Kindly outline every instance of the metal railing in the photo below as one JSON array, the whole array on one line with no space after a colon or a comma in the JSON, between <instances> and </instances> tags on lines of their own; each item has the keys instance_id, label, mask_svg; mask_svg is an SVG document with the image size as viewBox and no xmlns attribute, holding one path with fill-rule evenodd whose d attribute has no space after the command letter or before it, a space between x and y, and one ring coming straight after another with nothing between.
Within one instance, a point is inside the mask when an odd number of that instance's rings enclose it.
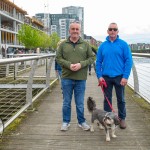
<instances>
[{"instance_id":1,"label":"metal railing","mask_svg":"<svg viewBox=\"0 0 150 150\"><path fill-rule=\"evenodd\" d=\"M55 54L39 54L35 56L35 54L20 54L18 55L13 55L17 58L0 59L0 66L5 66L4 72L6 77L0 78L0 95L3 96L0 100L0 117L4 122L4 127L6 127L23 112L28 109L39 96L44 92L50 88L50 85L54 83L58 79L55 73L54 68L54 60ZM139 54L133 53L133 58L134 62L131 75L130 75L128 84L135 92L135 93L140 95L150 103L150 95L148 95L150 92L150 58L150 54Z\"/></svg>"},{"instance_id":2,"label":"metal railing","mask_svg":"<svg viewBox=\"0 0 150 150\"><path fill-rule=\"evenodd\" d=\"M21 57L12 58L4 59L0 59L0 66L4 68L2 72L4 73L3 78L0 78L0 96L1 94L0 103L0 117L4 122L4 128L5 128L15 119L23 112L28 109L39 96L47 90L50 89L50 85L52 85L58 79L52 70L54 70L54 60L55 54L40 54L35 56L35 53L34 56L28 55L20 55Z\"/></svg>"},{"instance_id":3,"label":"metal railing","mask_svg":"<svg viewBox=\"0 0 150 150\"><path fill-rule=\"evenodd\" d=\"M150 103L150 54L144 53L132 53L133 59L133 65L131 74L129 78L128 84L134 91L134 92L142 97L147 101Z\"/></svg>"}]
</instances>

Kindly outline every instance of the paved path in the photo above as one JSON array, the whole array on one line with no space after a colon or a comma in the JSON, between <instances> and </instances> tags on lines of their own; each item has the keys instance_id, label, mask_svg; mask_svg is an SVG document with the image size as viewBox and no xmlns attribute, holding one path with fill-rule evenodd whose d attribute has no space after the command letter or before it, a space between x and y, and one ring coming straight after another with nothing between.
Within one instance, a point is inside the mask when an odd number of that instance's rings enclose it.
<instances>
[{"instance_id":1,"label":"paved path","mask_svg":"<svg viewBox=\"0 0 150 150\"><path fill-rule=\"evenodd\" d=\"M0 144L0 150L150 150L150 111L143 109L138 105L134 101L130 90L126 93L127 101L127 129L123 130L117 128L116 131L117 138L113 139L109 142L105 142L105 134L103 130L99 131L95 123L95 130L94 134L89 131L83 131L77 126L77 122L74 101L72 101L72 118L71 125L68 132L60 132L61 120L62 120L61 116L62 97L60 85L59 83L56 87L54 87L51 93L46 93L38 99L39 101L38 106L36 111L28 113L16 130L7 135L4 136L3 140ZM86 91L85 100L85 115L89 123L91 116L87 110L86 105L86 100L88 96L92 96L97 102L97 107L102 108L103 102L103 96L101 90L97 85L97 81L94 71L91 76L88 76ZM113 102L114 108L116 111L116 105L115 96Z\"/></svg>"}]
</instances>

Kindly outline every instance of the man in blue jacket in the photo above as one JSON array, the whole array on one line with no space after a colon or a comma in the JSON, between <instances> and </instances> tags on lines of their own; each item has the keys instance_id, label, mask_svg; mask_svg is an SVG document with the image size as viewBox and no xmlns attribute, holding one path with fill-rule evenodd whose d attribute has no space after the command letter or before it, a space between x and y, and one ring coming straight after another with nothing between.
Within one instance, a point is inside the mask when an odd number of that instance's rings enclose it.
<instances>
[{"instance_id":1,"label":"man in blue jacket","mask_svg":"<svg viewBox=\"0 0 150 150\"><path fill-rule=\"evenodd\" d=\"M97 77L100 83L106 82L107 86L104 90L105 95L104 102L104 110L109 112L112 111L106 99L107 98L110 102L112 105L112 95L113 85L115 88L117 100L118 112L118 116L121 120L120 125L121 130L126 128L125 117L126 119L126 103L124 98L124 94L125 86L126 85L131 71L132 65L132 56L131 51L127 43L121 39L119 38L118 33L119 32L118 27L116 23L111 23L109 26L107 31L108 35L106 38L106 41L101 44L98 50L96 64L96 71Z\"/></svg>"}]
</instances>

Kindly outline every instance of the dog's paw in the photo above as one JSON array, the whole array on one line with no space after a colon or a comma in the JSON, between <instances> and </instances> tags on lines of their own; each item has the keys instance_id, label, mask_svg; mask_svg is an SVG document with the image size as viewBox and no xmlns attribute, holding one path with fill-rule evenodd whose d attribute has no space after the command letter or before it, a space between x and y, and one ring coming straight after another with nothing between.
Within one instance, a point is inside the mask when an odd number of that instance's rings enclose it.
<instances>
[{"instance_id":1,"label":"dog's paw","mask_svg":"<svg viewBox=\"0 0 150 150\"><path fill-rule=\"evenodd\" d=\"M91 130L89 131L94 132L94 129L92 128L89 129Z\"/></svg>"},{"instance_id":2,"label":"dog's paw","mask_svg":"<svg viewBox=\"0 0 150 150\"><path fill-rule=\"evenodd\" d=\"M99 123L99 128L100 130L104 130L104 127L100 124Z\"/></svg>"},{"instance_id":3,"label":"dog's paw","mask_svg":"<svg viewBox=\"0 0 150 150\"><path fill-rule=\"evenodd\" d=\"M116 135L112 135L113 139L114 138L118 137Z\"/></svg>"},{"instance_id":4,"label":"dog's paw","mask_svg":"<svg viewBox=\"0 0 150 150\"><path fill-rule=\"evenodd\" d=\"M106 141L109 142L110 140L109 136L108 138L107 136Z\"/></svg>"},{"instance_id":5,"label":"dog's paw","mask_svg":"<svg viewBox=\"0 0 150 150\"><path fill-rule=\"evenodd\" d=\"M93 132L94 132L94 129L92 124L90 127L90 131Z\"/></svg>"}]
</instances>

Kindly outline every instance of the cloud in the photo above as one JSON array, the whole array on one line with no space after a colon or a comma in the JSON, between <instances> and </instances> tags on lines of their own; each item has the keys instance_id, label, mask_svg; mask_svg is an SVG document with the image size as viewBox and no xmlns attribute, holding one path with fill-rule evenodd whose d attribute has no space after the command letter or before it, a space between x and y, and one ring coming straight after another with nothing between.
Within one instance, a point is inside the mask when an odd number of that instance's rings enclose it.
<instances>
[{"instance_id":1,"label":"cloud","mask_svg":"<svg viewBox=\"0 0 150 150\"><path fill-rule=\"evenodd\" d=\"M132 26L128 27L130 26L122 27L120 30L120 32L123 34L141 34L146 33L144 34L150 33L150 25L143 25L141 26Z\"/></svg>"}]
</instances>

